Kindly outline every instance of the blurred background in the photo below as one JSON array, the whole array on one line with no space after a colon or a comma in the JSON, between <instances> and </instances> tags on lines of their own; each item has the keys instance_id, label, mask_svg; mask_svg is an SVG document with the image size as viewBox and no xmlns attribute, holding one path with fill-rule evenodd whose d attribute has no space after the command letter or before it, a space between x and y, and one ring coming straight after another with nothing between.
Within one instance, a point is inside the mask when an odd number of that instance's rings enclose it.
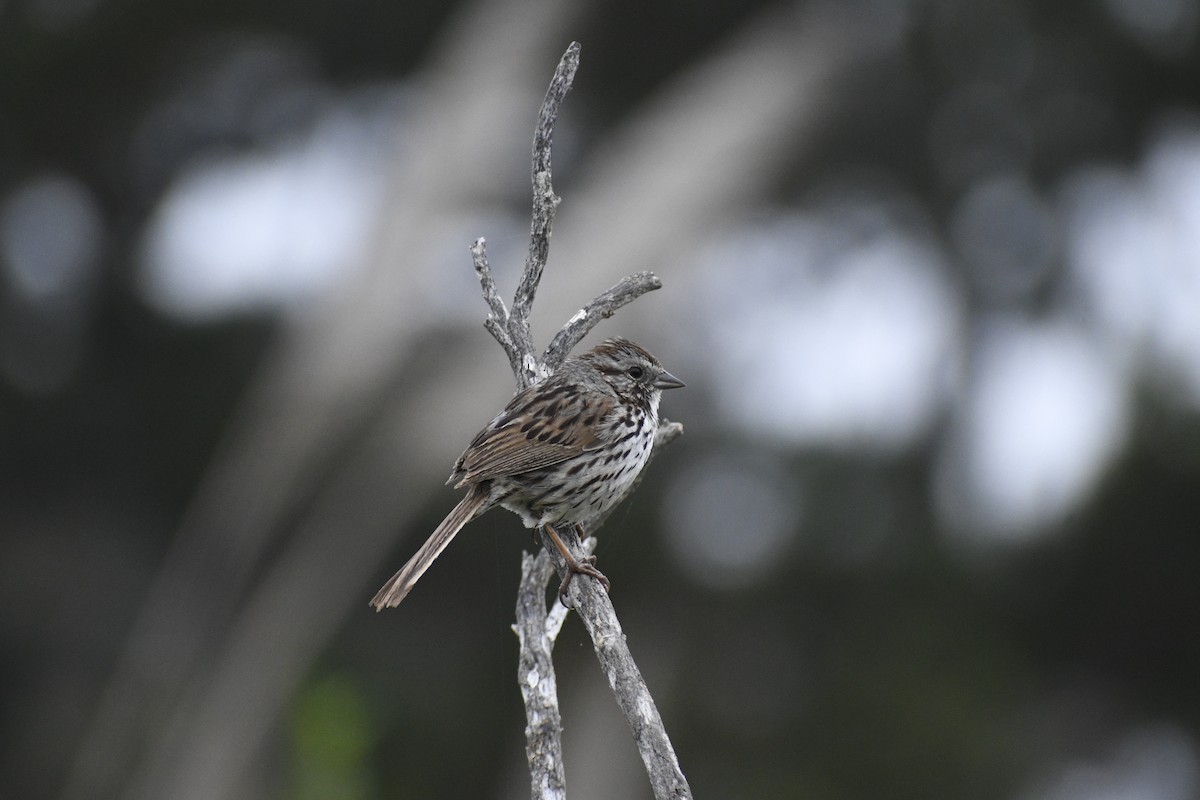
<instances>
[{"instance_id":1,"label":"blurred background","mask_svg":"<svg viewBox=\"0 0 1200 800\"><path fill-rule=\"evenodd\" d=\"M557 227L533 322L541 344L586 301L630 272L653 268L666 284L600 326L588 342L619 333L647 345L689 388L666 395L663 412L687 427L600 534L600 565L697 797L1181 800L1200 797L1200 11L1196 0L938 0L567 2L6 0L0 14L0 795L33 800L520 798L528 793L511 621L525 532L509 513L474 522L398 610L375 615L366 602L457 500L442 483L457 454L513 391L506 359L489 336L467 245L484 235L502 292L511 296L527 244L529 145L536 112L557 60L572 39L583 43L582 66L556 132ZM650 797L636 752L577 620L569 619L556 651L572 798Z\"/></svg>"}]
</instances>

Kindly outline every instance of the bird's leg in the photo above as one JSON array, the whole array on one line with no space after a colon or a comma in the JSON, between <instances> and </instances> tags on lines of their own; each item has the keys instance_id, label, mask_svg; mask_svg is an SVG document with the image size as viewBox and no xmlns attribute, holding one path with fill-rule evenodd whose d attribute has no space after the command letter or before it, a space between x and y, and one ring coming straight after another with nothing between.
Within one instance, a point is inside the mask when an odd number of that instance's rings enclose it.
<instances>
[{"instance_id":1,"label":"bird's leg","mask_svg":"<svg viewBox=\"0 0 1200 800\"><path fill-rule=\"evenodd\" d=\"M543 528L563 557L567 566L567 573L560 586L559 593L560 602L567 607L566 595L571 580L575 574L585 574L595 578L602 584L606 592L610 591L610 581L594 566L596 558L593 554L579 559L574 558L558 534L553 525L547 523ZM581 524L575 523L574 528L581 541L583 537L583 529Z\"/></svg>"}]
</instances>

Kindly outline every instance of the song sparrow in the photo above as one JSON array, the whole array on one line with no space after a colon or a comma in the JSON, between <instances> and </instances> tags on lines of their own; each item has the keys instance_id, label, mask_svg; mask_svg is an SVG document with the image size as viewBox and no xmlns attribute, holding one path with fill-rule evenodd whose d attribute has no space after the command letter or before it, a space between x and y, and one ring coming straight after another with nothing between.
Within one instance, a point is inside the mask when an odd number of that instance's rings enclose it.
<instances>
[{"instance_id":1,"label":"song sparrow","mask_svg":"<svg viewBox=\"0 0 1200 800\"><path fill-rule=\"evenodd\" d=\"M583 573L599 579L608 589L608 580L594 567L594 558L573 559L553 526L571 523L582 536L582 522L608 510L621 499L647 461L654 443L661 390L685 386L643 348L628 339L612 338L566 363L546 380L515 395L502 412L480 431L457 461L447 483L471 488L416 553L380 590L370 603L378 610L398 605L458 532L474 518L497 504L519 515L528 528L543 528L566 560L569 571L559 590L562 598L573 575Z\"/></svg>"}]
</instances>

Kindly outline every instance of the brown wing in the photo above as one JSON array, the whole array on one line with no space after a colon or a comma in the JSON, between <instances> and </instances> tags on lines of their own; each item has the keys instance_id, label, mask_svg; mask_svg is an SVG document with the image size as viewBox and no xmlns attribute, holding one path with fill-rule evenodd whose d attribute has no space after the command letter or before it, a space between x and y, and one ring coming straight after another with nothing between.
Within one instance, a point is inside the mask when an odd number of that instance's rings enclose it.
<instances>
[{"instance_id":1,"label":"brown wing","mask_svg":"<svg viewBox=\"0 0 1200 800\"><path fill-rule=\"evenodd\" d=\"M596 433L600 423L612 410L615 400L605 394L580 392L577 387L569 385L548 385L548 381L517 394L502 413L477 435L457 462L450 479L460 486L502 476L519 474L564 461L600 446Z\"/></svg>"}]
</instances>

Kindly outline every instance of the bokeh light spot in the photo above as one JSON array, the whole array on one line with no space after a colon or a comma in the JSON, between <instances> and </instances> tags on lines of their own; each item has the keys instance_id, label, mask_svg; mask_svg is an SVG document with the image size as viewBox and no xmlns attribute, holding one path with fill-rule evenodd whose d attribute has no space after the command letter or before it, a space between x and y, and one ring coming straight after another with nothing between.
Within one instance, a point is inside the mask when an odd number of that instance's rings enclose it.
<instances>
[{"instance_id":1,"label":"bokeh light spot","mask_svg":"<svg viewBox=\"0 0 1200 800\"><path fill-rule=\"evenodd\" d=\"M1194 740L1183 731L1172 726L1162 725L1131 730L1120 742L1111 757L1103 761L1065 765L1055 775L1020 795L1018 800L1193 800L1200 792L1200 761Z\"/></svg>"},{"instance_id":2,"label":"bokeh light spot","mask_svg":"<svg viewBox=\"0 0 1200 800\"><path fill-rule=\"evenodd\" d=\"M951 528L988 539L1019 539L1043 529L1079 505L1125 439L1128 412L1124 377L1083 333L1066 324L1028 325L1006 320L986 325L975 358L975 369L954 434L941 455L938 480L939 507Z\"/></svg>"},{"instance_id":3,"label":"bokeh light spot","mask_svg":"<svg viewBox=\"0 0 1200 800\"><path fill-rule=\"evenodd\" d=\"M73 178L57 174L48 174L36 178L17 188L0 204L0 258L11 283L27 301L39 303L76 290L96 265L103 236L103 225L99 211L89 191Z\"/></svg>"},{"instance_id":4,"label":"bokeh light spot","mask_svg":"<svg viewBox=\"0 0 1200 800\"><path fill-rule=\"evenodd\" d=\"M1076 296L1114 358L1126 361L1145 355L1144 363L1159 386L1175 391L1193 404L1200 404L1200 265L1200 123L1193 119L1163 125L1140 171L1128 172L1102 168L1084 169L1065 185L1062 195L1069 273Z\"/></svg>"},{"instance_id":5,"label":"bokeh light spot","mask_svg":"<svg viewBox=\"0 0 1200 800\"><path fill-rule=\"evenodd\" d=\"M305 302L361 261L382 195L384 177L376 168L382 145L362 121L331 114L304 140L285 143L268 151L211 158L184 172L168 192L148 226L143 243L142 291L152 304L166 312L197 320L240 310Z\"/></svg>"},{"instance_id":6,"label":"bokeh light spot","mask_svg":"<svg viewBox=\"0 0 1200 800\"><path fill-rule=\"evenodd\" d=\"M876 229L848 235L846 214L830 214L828 218L796 219L731 240L714 256L714 301L723 308L710 316L719 333L712 342L717 356L719 401L733 420L757 434L803 444L866 448L885 452L903 449L920 435L933 418L944 396L947 370L952 366L959 316L958 301L943 275L937 251L882 220Z\"/></svg>"},{"instance_id":7,"label":"bokeh light spot","mask_svg":"<svg viewBox=\"0 0 1200 800\"><path fill-rule=\"evenodd\" d=\"M1045 205L1026 181L1014 176L998 176L975 183L953 211L951 225L953 239L971 274L973 281L984 297L993 302L1003 303L1026 299L1044 278L1056 253L1055 240L1055 223Z\"/></svg>"},{"instance_id":8,"label":"bokeh light spot","mask_svg":"<svg viewBox=\"0 0 1200 800\"><path fill-rule=\"evenodd\" d=\"M729 453L707 458L690 465L674 476L663 507L670 510L664 520L670 550L685 572L699 583L718 589L743 588L763 578L778 566L803 516L803 500L799 487L785 482L780 465L759 461L751 461Z\"/></svg>"}]
</instances>

